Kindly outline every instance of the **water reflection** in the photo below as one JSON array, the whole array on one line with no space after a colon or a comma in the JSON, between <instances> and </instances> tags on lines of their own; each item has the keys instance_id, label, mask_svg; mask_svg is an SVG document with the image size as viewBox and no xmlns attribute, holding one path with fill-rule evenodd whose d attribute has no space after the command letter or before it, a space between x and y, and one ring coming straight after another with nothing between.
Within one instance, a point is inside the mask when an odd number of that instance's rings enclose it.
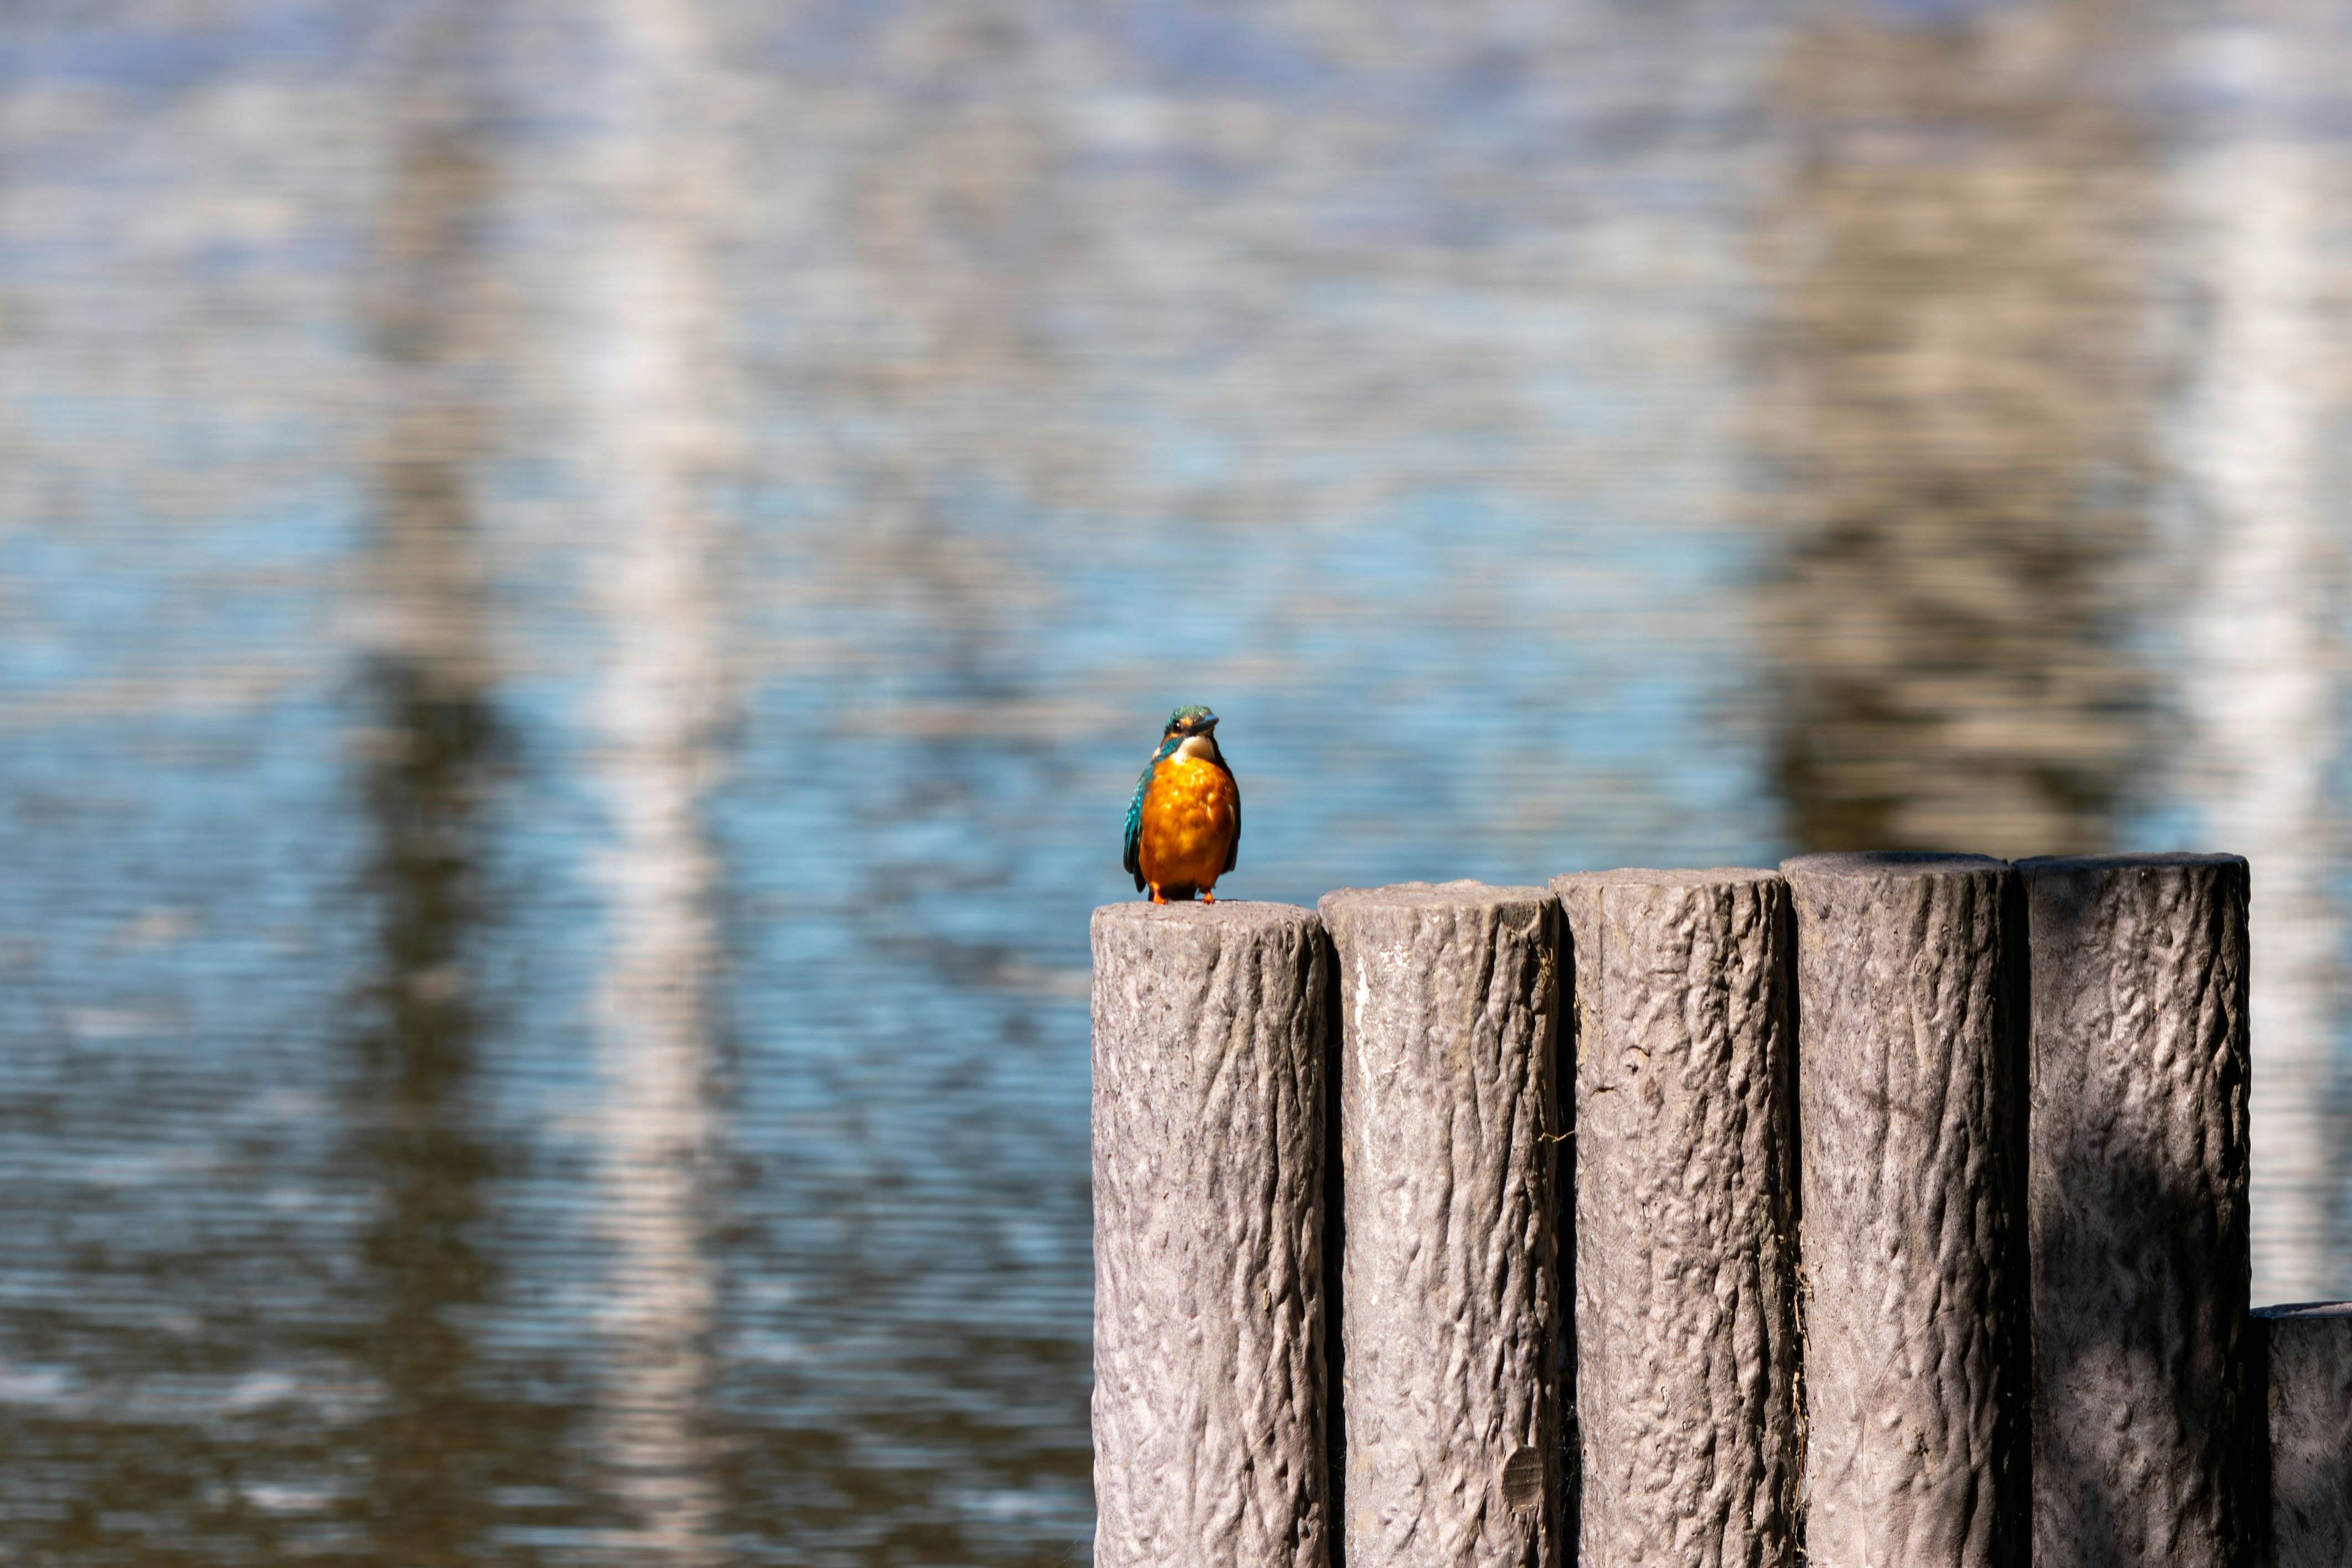
<instances>
[{"instance_id":1,"label":"water reflection","mask_svg":"<svg viewBox=\"0 0 2352 1568\"><path fill-rule=\"evenodd\" d=\"M587 185L602 218L587 225L576 346L584 395L578 428L595 475L593 600L604 622L604 651L588 764L614 823L599 868L610 903L611 948L593 1003L604 1102L598 1116L599 1217L614 1247L600 1323L607 1340L599 1454L634 1524L625 1542L685 1568L719 1561L721 1500L713 1479L706 1410L719 1279L708 1240L717 1130L708 1098L719 946L714 910L718 866L703 824L704 795L716 781L723 606L709 580L719 542L703 495L721 449L712 425L726 377L712 338L722 311L702 252L713 207L742 196L727 184L728 153L698 100L708 74L694 7L683 0L614 0L603 9L611 66L596 83L604 121L587 149Z\"/></svg>"},{"instance_id":2,"label":"water reflection","mask_svg":"<svg viewBox=\"0 0 2352 1568\"><path fill-rule=\"evenodd\" d=\"M2189 65L2224 102L2210 140L2184 158L2177 182L2190 273L2210 304L2183 425L2189 531L2200 567L2189 605L2186 707L2193 728L2182 771L2208 841L2248 854L2254 872L2251 913L2255 1300L2291 1301L2331 1298L2352 1285L2344 1259L2341 1202L2346 1120L2336 1064L2344 928L2326 881L2341 835L2329 782L2339 757L2343 539L2322 498L2328 439L2345 393L2338 331L2326 308L2326 215L2345 173L2305 130L2313 94L2305 73L2326 46L2307 29L2217 27L2192 37Z\"/></svg>"},{"instance_id":3,"label":"water reflection","mask_svg":"<svg viewBox=\"0 0 2352 1568\"><path fill-rule=\"evenodd\" d=\"M373 850L364 882L379 910L377 973L361 1006L360 1064L342 1109L353 1132L352 1164L375 1211L360 1235L359 1300L368 1304L349 1351L377 1385L372 1410L346 1436L365 1472L339 1510L373 1559L442 1564L495 1555L507 1517L498 1489L547 1483L564 1433L561 1413L504 1395L476 1337L509 1269L485 1243L501 1149L477 1112L486 1033L475 952L487 918L488 809L505 739L497 709L474 490L491 416L476 390L484 363L487 279L480 239L498 189L473 56L478 38L463 6L424 12L393 102L399 106L364 308L384 429L375 458L367 579L374 587L360 766Z\"/></svg>"},{"instance_id":4,"label":"water reflection","mask_svg":"<svg viewBox=\"0 0 2352 1568\"><path fill-rule=\"evenodd\" d=\"M488 1303L501 1268L478 1242L497 1151L467 1112L480 1026L468 989L465 946L477 915L469 850L494 721L478 696L436 689L428 672L388 664L375 678L381 758L371 766L368 796L383 835L373 878L383 901L383 984L370 1005L378 1021L360 1040L366 1060L349 1111L360 1135L353 1155L380 1207L361 1240L366 1296L377 1314L352 1348L381 1386L381 1409L351 1435L370 1472L351 1510L383 1548L415 1562L448 1562L479 1547L497 1514L484 1486L512 1438L517 1411L481 1385L467 1314Z\"/></svg>"},{"instance_id":5,"label":"water reflection","mask_svg":"<svg viewBox=\"0 0 2352 1568\"><path fill-rule=\"evenodd\" d=\"M2083 0L2042 7L1958 7L1947 17L1839 6L1797 34L1775 76L1774 106L1791 173L1770 215L1767 362L1758 418L1775 472L1785 553L1766 605L1779 684L1772 771L1803 848L1965 847L2004 856L2106 849L2152 749L2149 679L2126 641L2147 542L2148 454L2159 384L2146 357L2152 172L2147 132L2117 95L2144 42L2123 6Z\"/></svg>"}]
</instances>

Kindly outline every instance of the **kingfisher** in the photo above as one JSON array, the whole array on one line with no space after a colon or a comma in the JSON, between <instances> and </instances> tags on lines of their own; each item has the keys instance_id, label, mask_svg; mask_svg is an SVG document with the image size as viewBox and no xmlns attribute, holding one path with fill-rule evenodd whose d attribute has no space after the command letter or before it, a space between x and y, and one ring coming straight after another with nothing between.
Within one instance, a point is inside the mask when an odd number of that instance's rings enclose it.
<instances>
[{"instance_id":1,"label":"kingfisher","mask_svg":"<svg viewBox=\"0 0 2352 1568\"><path fill-rule=\"evenodd\" d=\"M1126 820L1123 863L1139 892L1148 887L1154 903L1192 900L1197 891L1206 902L1214 903L1213 884L1236 864L1242 807L1237 784L1213 738L1218 719L1206 706L1180 706L1170 715L1160 744L1138 781Z\"/></svg>"}]
</instances>

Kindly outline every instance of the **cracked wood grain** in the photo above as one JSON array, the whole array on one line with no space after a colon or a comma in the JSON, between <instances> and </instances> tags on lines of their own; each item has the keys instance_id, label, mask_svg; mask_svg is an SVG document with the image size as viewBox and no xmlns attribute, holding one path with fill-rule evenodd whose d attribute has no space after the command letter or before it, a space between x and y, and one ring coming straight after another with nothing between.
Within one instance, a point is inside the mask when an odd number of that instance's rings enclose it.
<instances>
[{"instance_id":1,"label":"cracked wood grain","mask_svg":"<svg viewBox=\"0 0 2352 1568\"><path fill-rule=\"evenodd\" d=\"M2267 1361L2268 1546L2265 1568L2341 1568L2352 1560L2352 1301L2269 1307L2252 1314L2256 1354Z\"/></svg>"},{"instance_id":2,"label":"cracked wood grain","mask_svg":"<svg viewBox=\"0 0 2352 1568\"><path fill-rule=\"evenodd\" d=\"M1621 870L1555 879L1570 932L1575 1098L1576 1399L1581 1458L1580 1557L1583 1568L1689 1564L1700 1568L1785 1568L1794 1562L1797 1456L1793 1102L1786 884L1770 870Z\"/></svg>"},{"instance_id":3,"label":"cracked wood grain","mask_svg":"<svg viewBox=\"0 0 2352 1568\"><path fill-rule=\"evenodd\" d=\"M1957 856L1813 855L1784 862L1797 930L1801 1261L1804 1273L1805 1545L1811 1568L2011 1568L2025 1546L2027 1467L2017 1066L2010 952L2013 872L1999 860Z\"/></svg>"},{"instance_id":4,"label":"cracked wood grain","mask_svg":"<svg viewBox=\"0 0 2352 1568\"><path fill-rule=\"evenodd\" d=\"M1093 1560L1103 1568L1322 1568L1328 1559L1322 1230L1328 949L1317 915L1294 906L1230 901L1156 906L1139 901L1101 907L1093 916L1093 1161L1096 1281L1094 1426L1097 1521Z\"/></svg>"},{"instance_id":5,"label":"cracked wood grain","mask_svg":"<svg viewBox=\"0 0 2352 1568\"><path fill-rule=\"evenodd\" d=\"M2254 1547L2239 1494L2251 1456L2239 1409L2250 1287L2246 861L2225 854L2033 859L2019 862L2028 911L2031 1077L2028 1216L2032 1272L2034 1562L2037 1568L2095 1568L2159 1562L2176 1568L2246 1568Z\"/></svg>"},{"instance_id":6,"label":"cracked wood grain","mask_svg":"<svg viewBox=\"0 0 2352 1568\"><path fill-rule=\"evenodd\" d=\"M1343 1018L1340 1059L1344 1474L1343 1558L1349 1568L1551 1568L1560 1560L1559 1336L1553 1175L1559 1122L1554 1078L1559 982L1555 902L1547 889L1454 883L1336 891L1319 904L1337 951Z\"/></svg>"}]
</instances>

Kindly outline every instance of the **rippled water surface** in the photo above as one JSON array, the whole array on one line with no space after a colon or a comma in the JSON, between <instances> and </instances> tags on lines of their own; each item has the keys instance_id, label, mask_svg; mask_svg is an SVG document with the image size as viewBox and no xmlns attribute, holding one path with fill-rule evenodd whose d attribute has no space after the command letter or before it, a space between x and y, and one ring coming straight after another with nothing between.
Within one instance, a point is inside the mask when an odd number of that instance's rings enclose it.
<instances>
[{"instance_id":1,"label":"rippled water surface","mask_svg":"<svg viewBox=\"0 0 2352 1568\"><path fill-rule=\"evenodd\" d=\"M2332 5L1336 4L621 0L39 0L0 19L0 1552L30 1563L1071 1563L1089 1541L1086 914L1119 896L1118 819L1166 710L1213 702L1249 803L1235 895L1303 900L1350 882L1769 859L1801 847L2230 847L2254 857L2258 1299L2351 1290L2335 1163L2346 885L2342 538L2352 495L2352 13Z\"/></svg>"}]
</instances>

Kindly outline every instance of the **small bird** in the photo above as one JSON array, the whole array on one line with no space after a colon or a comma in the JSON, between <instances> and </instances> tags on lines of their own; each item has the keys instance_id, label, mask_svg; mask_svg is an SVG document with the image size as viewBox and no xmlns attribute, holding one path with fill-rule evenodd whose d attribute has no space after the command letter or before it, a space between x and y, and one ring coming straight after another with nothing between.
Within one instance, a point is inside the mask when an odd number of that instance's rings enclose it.
<instances>
[{"instance_id":1,"label":"small bird","mask_svg":"<svg viewBox=\"0 0 2352 1568\"><path fill-rule=\"evenodd\" d=\"M1218 719L1206 706L1179 707L1170 715L1160 744L1138 782L1125 824L1124 863L1139 892L1148 887L1154 903L1192 900L1196 891L1208 902L1214 903L1213 884L1236 864L1242 807L1237 784L1213 738Z\"/></svg>"}]
</instances>

